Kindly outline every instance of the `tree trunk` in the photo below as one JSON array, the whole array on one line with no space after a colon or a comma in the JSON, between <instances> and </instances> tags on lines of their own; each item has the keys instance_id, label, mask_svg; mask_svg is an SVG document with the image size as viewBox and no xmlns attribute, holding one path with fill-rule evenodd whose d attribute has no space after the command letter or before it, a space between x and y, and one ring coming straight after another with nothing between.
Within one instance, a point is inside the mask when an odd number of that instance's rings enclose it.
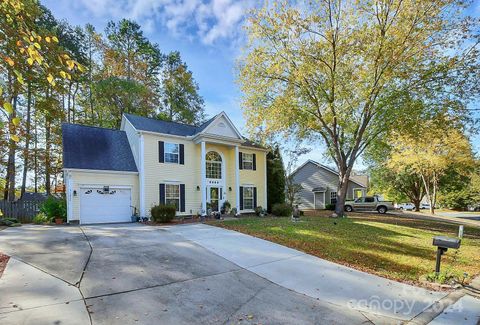
<instances>
[{"instance_id":1,"label":"tree trunk","mask_svg":"<svg viewBox=\"0 0 480 325\"><path fill-rule=\"evenodd\" d=\"M349 178L351 172L351 168L343 167L344 168L339 168L339 180L337 192L337 199L335 207L335 216L338 217L345 217L344 210L348 188L348 184Z\"/></svg>"},{"instance_id":2,"label":"tree trunk","mask_svg":"<svg viewBox=\"0 0 480 325\"><path fill-rule=\"evenodd\" d=\"M10 139L9 142L9 148L7 168L7 182L8 186L7 195L7 200L11 201L15 201L15 185L16 172L15 159L17 143ZM13 112L10 116L9 120L10 130L10 134L15 134L15 127L13 124L12 119L16 117L17 103L17 95L13 95Z\"/></svg>"},{"instance_id":3,"label":"tree trunk","mask_svg":"<svg viewBox=\"0 0 480 325\"><path fill-rule=\"evenodd\" d=\"M50 121L48 116L46 119L45 135L46 137L45 158L45 189L48 196L51 192L51 185L50 172L51 168L50 163L51 165L50 158L51 149L50 132Z\"/></svg>"},{"instance_id":4,"label":"tree trunk","mask_svg":"<svg viewBox=\"0 0 480 325\"><path fill-rule=\"evenodd\" d=\"M26 188L26 183L29 161L30 140L31 136L30 134L31 124L31 102L32 98L31 93L31 82L29 82L27 88L27 110L26 131L25 148L24 152L23 171L21 190L21 198L25 194Z\"/></svg>"}]
</instances>

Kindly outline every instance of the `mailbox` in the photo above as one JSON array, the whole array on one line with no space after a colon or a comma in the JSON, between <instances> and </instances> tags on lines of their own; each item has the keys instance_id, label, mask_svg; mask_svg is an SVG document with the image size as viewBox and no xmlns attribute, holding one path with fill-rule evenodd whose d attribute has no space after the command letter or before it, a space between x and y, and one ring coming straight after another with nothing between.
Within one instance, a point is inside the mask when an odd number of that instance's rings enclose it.
<instances>
[{"instance_id":1,"label":"mailbox","mask_svg":"<svg viewBox=\"0 0 480 325\"><path fill-rule=\"evenodd\" d=\"M443 236L435 236L433 239L433 246L437 246L436 265L435 271L437 275L438 275L440 271L440 267L441 257L448 249L448 248L457 249L460 247L461 240L459 238L455 238Z\"/></svg>"},{"instance_id":2,"label":"mailbox","mask_svg":"<svg viewBox=\"0 0 480 325\"><path fill-rule=\"evenodd\" d=\"M443 236L435 236L433 239L433 245L439 247L443 248L447 248L458 249L460 246L461 240L458 238L454 238Z\"/></svg>"}]
</instances>

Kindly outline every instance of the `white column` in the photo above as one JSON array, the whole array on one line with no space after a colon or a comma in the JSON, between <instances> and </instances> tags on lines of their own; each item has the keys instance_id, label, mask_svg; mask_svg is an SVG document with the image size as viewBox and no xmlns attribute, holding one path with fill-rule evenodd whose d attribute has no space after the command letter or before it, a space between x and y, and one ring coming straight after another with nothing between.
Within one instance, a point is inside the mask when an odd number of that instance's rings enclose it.
<instances>
[{"instance_id":1,"label":"white column","mask_svg":"<svg viewBox=\"0 0 480 325\"><path fill-rule=\"evenodd\" d=\"M143 134L140 134L139 137L139 192L139 213L140 217L144 217L146 216L145 205L145 172L144 159L145 161L144 152L144 138Z\"/></svg>"},{"instance_id":2,"label":"white column","mask_svg":"<svg viewBox=\"0 0 480 325\"><path fill-rule=\"evenodd\" d=\"M201 144L201 192L202 200L201 213L202 215L206 215L207 211L206 207L207 202L206 197L206 150L205 141L202 141Z\"/></svg>"},{"instance_id":3,"label":"white column","mask_svg":"<svg viewBox=\"0 0 480 325\"><path fill-rule=\"evenodd\" d=\"M240 187L239 168L239 149L237 144L235 147L235 183L236 189L235 187L236 199L236 208L238 215L240 212Z\"/></svg>"}]
</instances>

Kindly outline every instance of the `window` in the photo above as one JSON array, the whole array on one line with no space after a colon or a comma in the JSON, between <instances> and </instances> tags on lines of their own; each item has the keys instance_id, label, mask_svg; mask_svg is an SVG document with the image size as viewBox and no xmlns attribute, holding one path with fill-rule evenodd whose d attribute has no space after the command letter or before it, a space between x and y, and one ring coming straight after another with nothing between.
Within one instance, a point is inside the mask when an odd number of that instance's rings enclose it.
<instances>
[{"instance_id":1,"label":"window","mask_svg":"<svg viewBox=\"0 0 480 325\"><path fill-rule=\"evenodd\" d=\"M330 198L331 204L336 204L337 200L337 192L330 192Z\"/></svg>"},{"instance_id":2,"label":"window","mask_svg":"<svg viewBox=\"0 0 480 325\"><path fill-rule=\"evenodd\" d=\"M365 202L367 203L371 203L375 202L375 201L374 197L365 197Z\"/></svg>"},{"instance_id":3,"label":"window","mask_svg":"<svg viewBox=\"0 0 480 325\"><path fill-rule=\"evenodd\" d=\"M254 209L254 188L252 187L244 187L243 190L243 209L246 210L250 210Z\"/></svg>"},{"instance_id":4,"label":"window","mask_svg":"<svg viewBox=\"0 0 480 325\"><path fill-rule=\"evenodd\" d=\"M222 158L217 152L211 151L206 154L206 176L207 178L216 179L221 179L222 177Z\"/></svg>"},{"instance_id":5,"label":"window","mask_svg":"<svg viewBox=\"0 0 480 325\"><path fill-rule=\"evenodd\" d=\"M176 206L176 210L179 211L180 203L180 186L175 184L165 184L165 204L168 205L174 205Z\"/></svg>"},{"instance_id":6,"label":"window","mask_svg":"<svg viewBox=\"0 0 480 325\"><path fill-rule=\"evenodd\" d=\"M242 168L245 169L249 170L253 170L253 154L242 153Z\"/></svg>"},{"instance_id":7,"label":"window","mask_svg":"<svg viewBox=\"0 0 480 325\"><path fill-rule=\"evenodd\" d=\"M361 189L354 189L354 198L359 198L363 196L363 190Z\"/></svg>"},{"instance_id":8,"label":"window","mask_svg":"<svg viewBox=\"0 0 480 325\"><path fill-rule=\"evenodd\" d=\"M164 146L164 161L168 163L179 163L179 146L178 144L170 143L165 143Z\"/></svg>"}]
</instances>

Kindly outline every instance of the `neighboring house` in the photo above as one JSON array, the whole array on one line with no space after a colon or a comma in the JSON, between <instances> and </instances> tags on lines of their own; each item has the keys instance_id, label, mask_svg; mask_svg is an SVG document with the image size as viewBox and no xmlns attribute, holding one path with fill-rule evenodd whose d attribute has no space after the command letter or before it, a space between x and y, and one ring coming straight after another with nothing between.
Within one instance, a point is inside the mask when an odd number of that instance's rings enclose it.
<instances>
[{"instance_id":1,"label":"neighboring house","mask_svg":"<svg viewBox=\"0 0 480 325\"><path fill-rule=\"evenodd\" d=\"M301 210L325 209L326 204L335 204L337 198L338 176L338 172L326 166L311 160L309 160L292 172L294 183L300 184L302 188L298 194L298 203ZM363 176L351 176L348 184L347 199L352 199L366 195L368 178Z\"/></svg>"},{"instance_id":2,"label":"neighboring house","mask_svg":"<svg viewBox=\"0 0 480 325\"><path fill-rule=\"evenodd\" d=\"M160 204L175 204L179 216L206 214L208 207L217 212L227 199L239 213L253 212L256 206L266 207L266 149L243 138L226 114L222 112L200 126L195 126L124 114L120 130L115 130L70 124L63 124L63 148L68 220L83 223L128 222L135 210L143 217L150 217L150 207Z\"/></svg>"}]
</instances>

